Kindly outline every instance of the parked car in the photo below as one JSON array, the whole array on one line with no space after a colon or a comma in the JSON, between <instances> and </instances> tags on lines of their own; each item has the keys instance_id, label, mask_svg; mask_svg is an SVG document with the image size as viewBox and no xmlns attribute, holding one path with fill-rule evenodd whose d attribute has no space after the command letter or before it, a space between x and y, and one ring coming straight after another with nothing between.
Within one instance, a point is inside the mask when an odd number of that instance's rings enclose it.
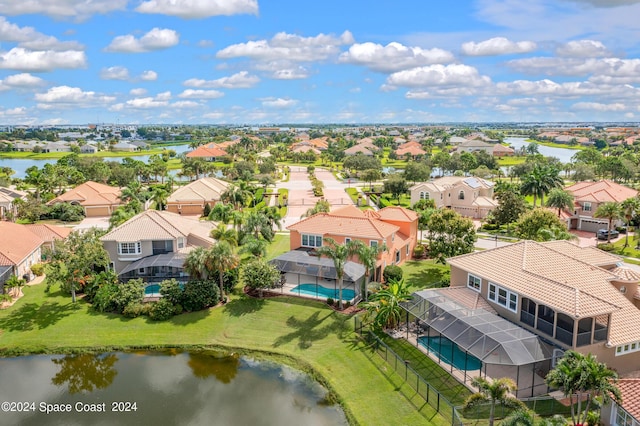
<instances>
[{"instance_id":1,"label":"parked car","mask_svg":"<svg viewBox=\"0 0 640 426\"><path fill-rule=\"evenodd\" d=\"M602 240L607 240L609 237L609 231L606 229L601 229L597 231L597 239ZM612 239L618 237L620 233L617 230L613 229L610 232L610 238Z\"/></svg>"}]
</instances>

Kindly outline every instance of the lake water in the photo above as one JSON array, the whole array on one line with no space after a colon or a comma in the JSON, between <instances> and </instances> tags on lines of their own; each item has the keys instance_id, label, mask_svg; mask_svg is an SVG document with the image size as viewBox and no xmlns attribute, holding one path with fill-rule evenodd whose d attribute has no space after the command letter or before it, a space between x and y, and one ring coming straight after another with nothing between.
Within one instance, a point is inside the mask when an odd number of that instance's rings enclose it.
<instances>
[{"instance_id":1,"label":"lake water","mask_svg":"<svg viewBox=\"0 0 640 426\"><path fill-rule=\"evenodd\" d=\"M26 174L26 171L29 167L36 166L41 169L47 163L55 164L59 159L44 159L40 160L28 159L4 158L0 157L0 167L9 167L16 172L11 178L24 178ZM125 158L130 158L141 161L146 163L150 157L150 155L137 155L132 157L104 157L102 161L111 161L120 162ZM173 150L179 155L179 154L190 151L192 149L187 145L166 146L165 148Z\"/></svg>"},{"instance_id":2,"label":"lake water","mask_svg":"<svg viewBox=\"0 0 640 426\"><path fill-rule=\"evenodd\" d=\"M302 425L311 426L348 424L341 407L326 403L327 390L302 373L278 364L243 357L204 352L190 353L117 353L43 356L43 355L0 359L0 403L2 403L1 424L6 425L223 425Z\"/></svg>"},{"instance_id":3,"label":"lake water","mask_svg":"<svg viewBox=\"0 0 640 426\"><path fill-rule=\"evenodd\" d=\"M567 163L571 162L571 159L575 153L579 150L574 149L551 147L539 144L538 145L538 150L543 156L550 157L555 157L559 159L562 163ZM517 150L522 147L526 147L530 142L527 141L526 138L520 137L508 137L504 139L504 142L510 145Z\"/></svg>"}]
</instances>

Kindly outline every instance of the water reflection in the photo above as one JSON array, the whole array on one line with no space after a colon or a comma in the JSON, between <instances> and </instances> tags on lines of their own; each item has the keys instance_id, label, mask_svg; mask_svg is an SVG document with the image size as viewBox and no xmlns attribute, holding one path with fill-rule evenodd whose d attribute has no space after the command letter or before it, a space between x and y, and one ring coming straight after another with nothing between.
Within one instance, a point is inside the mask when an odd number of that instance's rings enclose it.
<instances>
[{"instance_id":1,"label":"water reflection","mask_svg":"<svg viewBox=\"0 0 640 426\"><path fill-rule=\"evenodd\" d=\"M238 371L240 364L240 357L235 354L224 356L217 354L202 352L190 353L188 364L192 371L194 376L203 379L213 376L219 381L226 384L230 383L235 377Z\"/></svg>"},{"instance_id":2,"label":"water reflection","mask_svg":"<svg viewBox=\"0 0 640 426\"><path fill-rule=\"evenodd\" d=\"M84 392L91 392L97 389L104 389L111 385L118 372L114 367L118 357L114 354L79 354L67 355L62 358L55 358L50 360L55 364L61 368L51 381L55 385L60 386L67 385L69 394L74 394Z\"/></svg>"}]
</instances>

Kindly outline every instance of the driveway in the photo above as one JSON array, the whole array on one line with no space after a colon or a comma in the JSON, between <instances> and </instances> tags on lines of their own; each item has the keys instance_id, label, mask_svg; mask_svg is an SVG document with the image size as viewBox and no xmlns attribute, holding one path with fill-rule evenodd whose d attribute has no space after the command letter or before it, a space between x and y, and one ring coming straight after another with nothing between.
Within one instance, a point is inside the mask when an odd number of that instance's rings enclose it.
<instances>
[{"instance_id":1,"label":"driveway","mask_svg":"<svg viewBox=\"0 0 640 426\"><path fill-rule=\"evenodd\" d=\"M109 217L89 217L91 218L86 218L73 228L75 230L79 230L83 231L95 227L101 229L109 229Z\"/></svg>"}]
</instances>

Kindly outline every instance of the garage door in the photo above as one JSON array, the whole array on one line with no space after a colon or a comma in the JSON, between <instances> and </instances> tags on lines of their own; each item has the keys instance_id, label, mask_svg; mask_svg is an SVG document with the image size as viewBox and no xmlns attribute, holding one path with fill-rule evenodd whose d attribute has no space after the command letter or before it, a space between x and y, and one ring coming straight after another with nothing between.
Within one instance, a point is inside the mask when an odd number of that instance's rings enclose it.
<instances>
[{"instance_id":1,"label":"garage door","mask_svg":"<svg viewBox=\"0 0 640 426\"><path fill-rule=\"evenodd\" d=\"M86 207L86 216L89 217L106 217L111 215L109 206L101 206L99 207Z\"/></svg>"},{"instance_id":2,"label":"garage door","mask_svg":"<svg viewBox=\"0 0 640 426\"><path fill-rule=\"evenodd\" d=\"M585 231L592 232L596 232L600 229L607 229L607 222L602 222L594 220L592 220L582 219L581 221L580 230Z\"/></svg>"}]
</instances>

